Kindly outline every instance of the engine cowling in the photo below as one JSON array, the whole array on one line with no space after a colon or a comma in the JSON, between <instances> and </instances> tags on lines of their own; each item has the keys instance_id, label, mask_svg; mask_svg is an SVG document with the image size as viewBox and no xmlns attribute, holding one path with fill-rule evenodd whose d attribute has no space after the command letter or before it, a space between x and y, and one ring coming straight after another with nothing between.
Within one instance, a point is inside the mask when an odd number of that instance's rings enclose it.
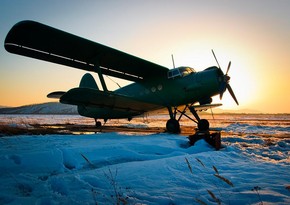
<instances>
[{"instance_id":1,"label":"engine cowling","mask_svg":"<svg viewBox=\"0 0 290 205\"><path fill-rule=\"evenodd\" d=\"M212 102L212 98L206 98L199 100L199 104L202 105L207 104L211 104Z\"/></svg>"}]
</instances>

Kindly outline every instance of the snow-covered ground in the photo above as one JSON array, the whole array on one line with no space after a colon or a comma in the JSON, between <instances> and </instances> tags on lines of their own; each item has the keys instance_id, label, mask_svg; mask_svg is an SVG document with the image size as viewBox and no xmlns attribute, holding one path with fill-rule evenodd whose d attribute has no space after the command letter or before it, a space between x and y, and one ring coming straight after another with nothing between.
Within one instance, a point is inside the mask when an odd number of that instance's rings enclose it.
<instances>
[{"instance_id":1,"label":"snow-covered ground","mask_svg":"<svg viewBox=\"0 0 290 205\"><path fill-rule=\"evenodd\" d=\"M37 135L4 136L0 138L0 204L167 204L290 204L290 137L289 115L279 116L255 116L251 118L245 115L239 116L217 116L212 124L223 131L223 149L216 151L202 140L198 141L195 146L189 147L185 136L162 133L145 135L120 133L102 133L82 135ZM29 126L30 122L45 123L74 123L78 121L84 124L94 123L86 119L74 116L0 116L0 124L5 123L12 126ZM151 123L145 123L140 120L129 126L155 126L160 121L164 123L163 117L158 118ZM128 123L123 121L113 121L112 123ZM185 120L182 124L190 123Z\"/></svg>"}]
</instances>

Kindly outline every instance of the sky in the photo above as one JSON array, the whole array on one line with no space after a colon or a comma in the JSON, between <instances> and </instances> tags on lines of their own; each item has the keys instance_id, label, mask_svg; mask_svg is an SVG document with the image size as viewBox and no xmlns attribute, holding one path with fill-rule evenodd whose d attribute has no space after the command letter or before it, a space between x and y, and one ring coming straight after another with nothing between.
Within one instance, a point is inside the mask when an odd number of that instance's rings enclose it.
<instances>
[{"instance_id":1,"label":"sky","mask_svg":"<svg viewBox=\"0 0 290 205\"><path fill-rule=\"evenodd\" d=\"M1 0L0 5L0 106L18 106L52 101L45 96L52 91L65 91L78 86L79 82L85 71L8 53L4 48L4 41L7 34L13 25L22 20L33 20L114 48L169 68L173 67L171 57L173 53L176 66L191 66L197 71L201 71L208 67L217 65L211 52L213 48L224 73L229 62L233 62L229 73L231 79L230 83L240 104L238 107L227 91L221 101L218 97L213 98L215 103L223 103L222 109L248 109L266 113L290 113L290 65L290 11L290 0L248 0L242 1L216 0L161 0L157 1L151 0L146 1L140 0L92 0L80 1L74 0L52 1L36 0ZM106 77L106 81L110 90L118 89L118 85ZM119 79L112 79L123 86L129 83ZM96 79L97 74L93 74Z\"/></svg>"}]
</instances>

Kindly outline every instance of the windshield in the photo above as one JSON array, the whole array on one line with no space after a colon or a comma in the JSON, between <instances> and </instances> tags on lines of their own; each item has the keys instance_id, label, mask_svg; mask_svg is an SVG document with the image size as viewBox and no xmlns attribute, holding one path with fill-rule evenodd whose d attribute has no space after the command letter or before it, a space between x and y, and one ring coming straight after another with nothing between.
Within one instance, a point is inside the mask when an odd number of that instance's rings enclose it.
<instances>
[{"instance_id":1,"label":"windshield","mask_svg":"<svg viewBox=\"0 0 290 205\"><path fill-rule=\"evenodd\" d=\"M187 67L180 67L179 69L182 76L183 77L188 75L194 72L195 72L193 68Z\"/></svg>"},{"instance_id":2,"label":"windshield","mask_svg":"<svg viewBox=\"0 0 290 205\"><path fill-rule=\"evenodd\" d=\"M184 77L190 74L195 72L195 70L193 68L189 67L178 67L180 68L175 68L168 71L168 78Z\"/></svg>"}]
</instances>

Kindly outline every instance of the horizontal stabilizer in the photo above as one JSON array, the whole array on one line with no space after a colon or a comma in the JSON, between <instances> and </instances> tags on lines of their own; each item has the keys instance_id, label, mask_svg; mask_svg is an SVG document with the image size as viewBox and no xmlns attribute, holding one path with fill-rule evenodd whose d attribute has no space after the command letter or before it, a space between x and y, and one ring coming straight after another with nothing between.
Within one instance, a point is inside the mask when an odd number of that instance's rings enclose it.
<instances>
[{"instance_id":1,"label":"horizontal stabilizer","mask_svg":"<svg viewBox=\"0 0 290 205\"><path fill-rule=\"evenodd\" d=\"M208 109L218 107L223 105L219 103L217 104L209 104L199 105L191 106L192 109L193 107L195 111L204 111Z\"/></svg>"},{"instance_id":2,"label":"horizontal stabilizer","mask_svg":"<svg viewBox=\"0 0 290 205\"><path fill-rule=\"evenodd\" d=\"M61 91L54 91L56 92L49 93L47 96L48 98L59 99L67 92Z\"/></svg>"}]
</instances>

